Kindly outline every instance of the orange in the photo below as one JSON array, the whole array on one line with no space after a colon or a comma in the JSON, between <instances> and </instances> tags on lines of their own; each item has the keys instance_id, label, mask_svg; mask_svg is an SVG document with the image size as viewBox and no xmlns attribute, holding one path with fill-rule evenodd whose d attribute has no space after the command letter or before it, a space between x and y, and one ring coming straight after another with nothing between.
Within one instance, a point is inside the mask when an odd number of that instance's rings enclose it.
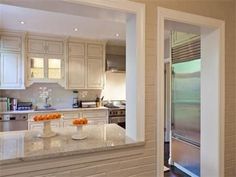
<instances>
[{"instance_id":1,"label":"orange","mask_svg":"<svg viewBox=\"0 0 236 177\"><path fill-rule=\"evenodd\" d=\"M33 119L35 120L33 121L38 121L39 119L40 118L36 115Z\"/></svg>"}]
</instances>

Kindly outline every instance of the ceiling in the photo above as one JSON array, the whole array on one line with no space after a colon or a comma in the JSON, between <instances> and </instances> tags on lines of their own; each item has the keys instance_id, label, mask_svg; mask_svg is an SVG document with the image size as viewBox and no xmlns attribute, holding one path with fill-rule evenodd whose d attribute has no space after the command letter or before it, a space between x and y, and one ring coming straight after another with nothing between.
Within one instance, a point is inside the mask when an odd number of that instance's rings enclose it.
<instances>
[{"instance_id":1,"label":"ceiling","mask_svg":"<svg viewBox=\"0 0 236 177\"><path fill-rule=\"evenodd\" d=\"M9 4L0 4L0 28L6 29L21 30L26 31L60 35L71 36L94 39L100 39L114 41L125 41L126 26L125 21L126 15L121 13L106 10L92 7L77 5L62 1L58 1L55 4L55 0L38 0L33 3L27 0L9 0L5 2ZM76 27L79 31L73 31ZM23 20L24 24L20 24ZM6 1L0 1L3 3ZM52 3L52 2L54 2L54 7ZM60 12L60 8L62 12Z\"/></svg>"}]
</instances>

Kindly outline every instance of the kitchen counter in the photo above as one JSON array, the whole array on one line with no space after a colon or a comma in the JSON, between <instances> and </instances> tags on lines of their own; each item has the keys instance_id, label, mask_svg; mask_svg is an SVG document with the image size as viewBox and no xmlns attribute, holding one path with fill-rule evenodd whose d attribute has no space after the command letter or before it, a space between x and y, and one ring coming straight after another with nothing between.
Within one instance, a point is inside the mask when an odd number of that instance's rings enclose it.
<instances>
[{"instance_id":1,"label":"kitchen counter","mask_svg":"<svg viewBox=\"0 0 236 177\"><path fill-rule=\"evenodd\" d=\"M38 138L39 131L24 131L6 132L0 133L0 165L9 164L20 162L25 162L35 160L68 156L110 150L143 145L145 142L138 142L133 140L125 135L125 130L117 125L115 124L106 124L102 125L88 125L83 127L83 131L87 134L87 138L83 140L72 140L71 136L76 132L76 127L72 126L67 128L55 128L52 130L59 135L51 138Z\"/></svg>"},{"instance_id":2,"label":"kitchen counter","mask_svg":"<svg viewBox=\"0 0 236 177\"><path fill-rule=\"evenodd\" d=\"M107 110L108 108L101 106L102 107L90 108L64 108L52 110L48 110L38 111L33 110L17 111L12 111L0 112L0 114L23 114L38 113L43 113L58 112L64 112L77 111L81 111L96 110Z\"/></svg>"}]
</instances>

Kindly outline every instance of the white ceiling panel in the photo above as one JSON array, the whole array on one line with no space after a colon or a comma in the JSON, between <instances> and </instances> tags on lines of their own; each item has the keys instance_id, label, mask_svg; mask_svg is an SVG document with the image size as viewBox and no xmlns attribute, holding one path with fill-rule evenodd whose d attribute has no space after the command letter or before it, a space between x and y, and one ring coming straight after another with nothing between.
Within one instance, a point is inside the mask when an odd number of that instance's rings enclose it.
<instances>
[{"instance_id":1,"label":"white ceiling panel","mask_svg":"<svg viewBox=\"0 0 236 177\"><path fill-rule=\"evenodd\" d=\"M48 11L42 10L19 7L9 5L5 5L1 4L0 7L0 28L18 30L51 34L70 36L80 37L85 38L99 39L112 40L125 40L125 29L126 27L125 23L117 20L112 21L105 18L94 18L88 17L69 14ZM19 22L24 21L24 26ZM74 28L78 28L77 32L74 31ZM119 33L119 37L116 36L116 33Z\"/></svg>"}]
</instances>

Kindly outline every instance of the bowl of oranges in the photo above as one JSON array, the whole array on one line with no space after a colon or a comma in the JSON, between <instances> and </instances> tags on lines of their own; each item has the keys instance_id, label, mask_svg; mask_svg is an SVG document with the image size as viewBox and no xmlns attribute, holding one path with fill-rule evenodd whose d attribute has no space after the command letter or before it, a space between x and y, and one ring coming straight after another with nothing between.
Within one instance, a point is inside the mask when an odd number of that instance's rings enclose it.
<instances>
[{"instance_id":1,"label":"bowl of oranges","mask_svg":"<svg viewBox=\"0 0 236 177\"><path fill-rule=\"evenodd\" d=\"M88 124L88 120L85 118L76 118L78 119L74 119L72 122L74 126L80 126L87 125Z\"/></svg>"},{"instance_id":2,"label":"bowl of oranges","mask_svg":"<svg viewBox=\"0 0 236 177\"><path fill-rule=\"evenodd\" d=\"M48 114L38 115L34 116L33 120L36 122L48 121L57 120L61 118L62 117L60 113L50 113L52 114Z\"/></svg>"},{"instance_id":3,"label":"bowl of oranges","mask_svg":"<svg viewBox=\"0 0 236 177\"><path fill-rule=\"evenodd\" d=\"M58 120L62 117L60 113L51 113L49 114L37 115L33 117L33 120L36 122L42 122L43 124L43 132L38 135L38 137L44 138L48 138L51 137L56 136L56 133L51 130L51 121Z\"/></svg>"},{"instance_id":4,"label":"bowl of oranges","mask_svg":"<svg viewBox=\"0 0 236 177\"><path fill-rule=\"evenodd\" d=\"M74 119L72 122L72 125L77 127L77 131L76 134L72 135L72 139L77 140L81 140L87 138L87 137L84 131L83 130L83 126L88 124L88 120L85 118L76 118L78 119Z\"/></svg>"}]
</instances>

